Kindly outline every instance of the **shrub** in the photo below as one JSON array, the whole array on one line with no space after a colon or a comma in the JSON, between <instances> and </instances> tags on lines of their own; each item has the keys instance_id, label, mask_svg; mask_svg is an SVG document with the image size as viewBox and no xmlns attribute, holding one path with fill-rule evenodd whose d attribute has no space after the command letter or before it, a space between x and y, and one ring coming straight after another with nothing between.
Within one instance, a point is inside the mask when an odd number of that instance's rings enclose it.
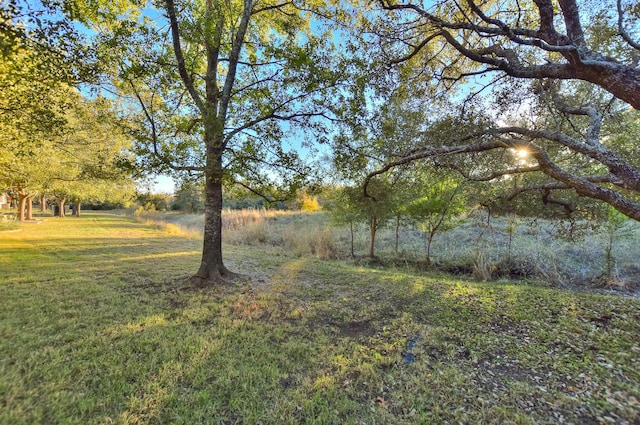
<instances>
[{"instance_id":1,"label":"shrub","mask_svg":"<svg viewBox=\"0 0 640 425\"><path fill-rule=\"evenodd\" d=\"M16 220L16 215L14 214L0 214L0 231L2 231L15 230L19 228L19 224Z\"/></svg>"},{"instance_id":2,"label":"shrub","mask_svg":"<svg viewBox=\"0 0 640 425\"><path fill-rule=\"evenodd\" d=\"M303 193L296 201L297 206L301 211L308 212L314 212L319 211L323 208L319 204L317 196L306 194L308 193Z\"/></svg>"}]
</instances>

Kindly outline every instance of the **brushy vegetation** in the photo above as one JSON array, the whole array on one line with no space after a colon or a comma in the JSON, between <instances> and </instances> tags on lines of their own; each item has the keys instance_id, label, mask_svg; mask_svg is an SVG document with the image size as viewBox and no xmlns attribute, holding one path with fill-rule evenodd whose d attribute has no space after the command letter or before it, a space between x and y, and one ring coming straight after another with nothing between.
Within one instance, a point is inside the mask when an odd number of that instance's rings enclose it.
<instances>
[{"instance_id":1,"label":"brushy vegetation","mask_svg":"<svg viewBox=\"0 0 640 425\"><path fill-rule=\"evenodd\" d=\"M5 231L11 231L19 229L19 223L16 219L15 214L9 213L4 213L0 211L0 232Z\"/></svg>"},{"instance_id":2,"label":"brushy vegetation","mask_svg":"<svg viewBox=\"0 0 640 425\"><path fill-rule=\"evenodd\" d=\"M471 214L461 225L437 235L433 242L430 269L486 281L505 279L531 279L561 288L605 287L621 290L636 290L640 285L640 247L637 243L640 238L640 225L630 220L611 226L592 227L587 223L578 223L568 228L566 223L526 219L515 216L494 218L481 214ZM280 247L285 251L301 257L310 256L321 259L337 259L350 260L351 235L349 227L333 225L328 214L322 212L278 211L259 209L225 210L223 214L224 237L227 244ZM415 228L405 226L400 228L396 253L396 231L391 226L378 231L375 264L414 271L425 270L426 234ZM174 214L147 212L143 215L148 222L174 224L192 234L201 234L203 223L202 215ZM368 250L369 230L363 226L357 226L354 233L355 254L362 258Z\"/></svg>"},{"instance_id":3,"label":"brushy vegetation","mask_svg":"<svg viewBox=\"0 0 640 425\"><path fill-rule=\"evenodd\" d=\"M184 285L185 278L198 267L201 242L120 216L87 212L82 218L51 218L40 225L0 236L1 299L0 320L0 423L155 424L233 423L256 424L397 424L408 423L556 424L631 424L640 422L640 299L570 291L513 283L476 283L397 270L383 270L293 255L278 247L225 246L228 266L249 278L233 286L194 291Z\"/></svg>"}]
</instances>

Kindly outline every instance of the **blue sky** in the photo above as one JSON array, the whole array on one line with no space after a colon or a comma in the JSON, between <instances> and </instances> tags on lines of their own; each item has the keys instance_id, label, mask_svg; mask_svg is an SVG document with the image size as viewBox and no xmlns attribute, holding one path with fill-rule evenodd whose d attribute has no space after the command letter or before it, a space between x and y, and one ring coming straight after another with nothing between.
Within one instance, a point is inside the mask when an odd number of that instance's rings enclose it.
<instances>
[{"instance_id":1,"label":"blue sky","mask_svg":"<svg viewBox=\"0 0 640 425\"><path fill-rule=\"evenodd\" d=\"M175 185L172 178L169 176L163 175L159 175L154 177L155 183L151 187L151 193L164 193L173 194L175 189Z\"/></svg>"}]
</instances>

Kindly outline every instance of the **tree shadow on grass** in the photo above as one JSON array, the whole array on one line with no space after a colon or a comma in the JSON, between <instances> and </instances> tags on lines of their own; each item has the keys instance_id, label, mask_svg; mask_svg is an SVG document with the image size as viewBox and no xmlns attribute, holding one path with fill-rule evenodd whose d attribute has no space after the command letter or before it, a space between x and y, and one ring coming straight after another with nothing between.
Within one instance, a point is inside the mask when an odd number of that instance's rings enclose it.
<instances>
[{"instance_id":1,"label":"tree shadow on grass","mask_svg":"<svg viewBox=\"0 0 640 425\"><path fill-rule=\"evenodd\" d=\"M19 273L12 268L6 276L18 285L0 285L4 307L0 310L2 366L6 372L5 386L13 396L0 419L13 418L12 423L64 422L72 416L79 422L168 422L181 417L185 423L219 422L276 423L283 417L290 423L318 420L334 424L355 418L388 423L424 419L432 407L447 406L442 416L454 422L464 419L454 413L458 401L476 419L487 412L477 396L502 408L502 415L524 414L533 421L549 421L552 411L584 424L607 410L631 421L638 418L601 397L637 396L614 370L633 377L627 367L612 360L613 370L596 372L598 356L610 356L602 347L629 345L617 335L638 335L638 320L615 320L623 315L632 318L632 307L609 298L591 298L585 295L531 287L447 281L301 258L277 257L261 251L229 246L230 265L254 281L193 291L179 291L175 284L198 264L199 242L156 235L149 237L48 238L18 247L8 254L17 258L26 253ZM412 339L414 362L406 365L402 359ZM590 405L594 412L571 413L577 402ZM595 368L577 380L565 380L568 374L579 378L581 364ZM554 398L565 404L554 407L545 401ZM461 393L472 394L468 400L459 398ZM594 400L580 394L596 394Z\"/></svg>"}]
</instances>

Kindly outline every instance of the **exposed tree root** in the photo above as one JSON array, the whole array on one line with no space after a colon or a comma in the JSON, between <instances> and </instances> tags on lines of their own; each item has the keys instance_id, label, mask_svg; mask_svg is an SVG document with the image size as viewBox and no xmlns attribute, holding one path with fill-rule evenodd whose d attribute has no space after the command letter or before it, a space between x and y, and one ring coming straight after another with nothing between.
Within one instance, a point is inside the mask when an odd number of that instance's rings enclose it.
<instances>
[{"instance_id":1,"label":"exposed tree root","mask_svg":"<svg viewBox=\"0 0 640 425\"><path fill-rule=\"evenodd\" d=\"M220 286L228 286L236 284L243 283L250 281L250 277L229 271L224 265L221 270L212 271L208 276L204 277L198 274L191 277L185 282L186 288L202 289Z\"/></svg>"}]
</instances>

